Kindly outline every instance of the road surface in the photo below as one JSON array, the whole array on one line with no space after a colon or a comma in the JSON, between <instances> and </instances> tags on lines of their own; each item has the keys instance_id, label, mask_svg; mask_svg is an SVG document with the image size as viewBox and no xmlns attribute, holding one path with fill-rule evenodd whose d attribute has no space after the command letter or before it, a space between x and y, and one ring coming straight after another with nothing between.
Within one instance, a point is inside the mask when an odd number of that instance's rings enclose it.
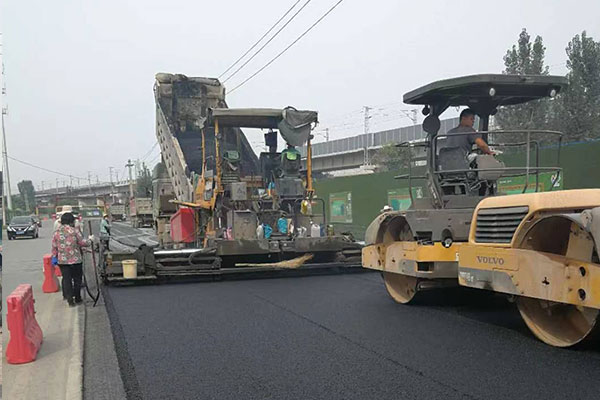
<instances>
[{"instance_id":1,"label":"road surface","mask_svg":"<svg viewBox=\"0 0 600 400\"><path fill-rule=\"evenodd\" d=\"M528 331L514 306L501 298L481 291L449 290L428 297L418 305L404 306L395 303L388 296L378 273L135 287L111 287L108 291L107 305L125 387L130 398L159 399L360 399L566 399L597 399L600 394L600 346L596 343L584 349L568 350L552 348L536 340Z\"/></svg>"}]
</instances>

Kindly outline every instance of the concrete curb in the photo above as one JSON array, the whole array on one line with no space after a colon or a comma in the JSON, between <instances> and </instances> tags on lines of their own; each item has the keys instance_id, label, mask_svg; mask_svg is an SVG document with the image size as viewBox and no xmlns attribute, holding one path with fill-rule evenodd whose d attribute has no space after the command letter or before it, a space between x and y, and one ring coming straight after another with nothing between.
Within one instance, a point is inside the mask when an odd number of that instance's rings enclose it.
<instances>
[{"instance_id":1,"label":"concrete curb","mask_svg":"<svg viewBox=\"0 0 600 400\"><path fill-rule=\"evenodd\" d=\"M73 331L73 341L75 345L69 363L66 387L66 400L81 400L83 397L83 365L85 328L85 324L87 309L85 303L78 306Z\"/></svg>"}]
</instances>

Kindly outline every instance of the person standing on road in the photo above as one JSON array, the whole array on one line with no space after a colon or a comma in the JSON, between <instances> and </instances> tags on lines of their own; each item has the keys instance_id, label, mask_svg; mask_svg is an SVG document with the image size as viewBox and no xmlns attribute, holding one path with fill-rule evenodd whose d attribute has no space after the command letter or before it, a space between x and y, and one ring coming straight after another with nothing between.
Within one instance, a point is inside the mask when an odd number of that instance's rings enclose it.
<instances>
[{"instance_id":1,"label":"person standing on road","mask_svg":"<svg viewBox=\"0 0 600 400\"><path fill-rule=\"evenodd\" d=\"M63 214L58 214L54 223L53 232L56 232L61 225L61 219ZM78 219L75 219L74 227L75 226L78 230L82 231L82 226Z\"/></svg>"},{"instance_id":2,"label":"person standing on road","mask_svg":"<svg viewBox=\"0 0 600 400\"><path fill-rule=\"evenodd\" d=\"M106 251L109 251L110 234L111 226L109 221L108 214L104 214L100 226L100 240Z\"/></svg>"},{"instance_id":3,"label":"person standing on road","mask_svg":"<svg viewBox=\"0 0 600 400\"><path fill-rule=\"evenodd\" d=\"M82 264L83 258L82 247L90 246L83 238L81 231L75 227L75 219L72 213L67 212L62 215L60 225L54 234L52 240L52 261L54 265L59 265L63 278L62 282L63 286L63 294L70 307L82 302L81 292L83 268ZM93 239L92 235L89 239Z\"/></svg>"}]
</instances>

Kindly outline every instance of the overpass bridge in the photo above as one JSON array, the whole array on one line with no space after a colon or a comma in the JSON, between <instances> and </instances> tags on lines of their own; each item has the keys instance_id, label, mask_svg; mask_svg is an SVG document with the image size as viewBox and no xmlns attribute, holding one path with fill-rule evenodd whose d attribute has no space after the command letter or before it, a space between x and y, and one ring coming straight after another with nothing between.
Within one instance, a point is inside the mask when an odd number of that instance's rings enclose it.
<instances>
[{"instance_id":1,"label":"overpass bridge","mask_svg":"<svg viewBox=\"0 0 600 400\"><path fill-rule=\"evenodd\" d=\"M314 172L331 172L358 168L370 165L373 157L379 149L388 144L405 142L425 138L426 134L421 124L399 128L370 133L334 140L312 144L312 167ZM446 132L458 125L458 118L441 120L440 132ZM304 168L306 161L306 146L299 149L303 158Z\"/></svg>"},{"instance_id":2,"label":"overpass bridge","mask_svg":"<svg viewBox=\"0 0 600 400\"><path fill-rule=\"evenodd\" d=\"M56 198L64 198L77 199L81 204L90 205L98 204L98 200L103 200L127 202L129 195L129 181L121 181L117 182L104 182L88 185L75 187L71 186L58 187L35 192L35 198L38 203L44 204L54 204ZM136 183L134 180L133 185L135 189Z\"/></svg>"}]
</instances>

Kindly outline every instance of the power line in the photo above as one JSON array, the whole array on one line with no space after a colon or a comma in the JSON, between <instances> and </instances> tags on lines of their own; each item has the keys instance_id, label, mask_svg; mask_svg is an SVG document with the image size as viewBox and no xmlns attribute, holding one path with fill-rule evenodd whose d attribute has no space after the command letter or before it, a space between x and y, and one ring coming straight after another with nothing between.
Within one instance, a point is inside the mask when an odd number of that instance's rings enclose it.
<instances>
[{"instance_id":1,"label":"power line","mask_svg":"<svg viewBox=\"0 0 600 400\"><path fill-rule=\"evenodd\" d=\"M305 31L295 40L266 64L261 68L245 80L229 91L230 94L237 89L242 86L261 72L287 51L319 23L340 4L344 0L340 0L331 7L331 8Z\"/></svg>"},{"instance_id":2,"label":"power line","mask_svg":"<svg viewBox=\"0 0 600 400\"><path fill-rule=\"evenodd\" d=\"M27 165L34 168L48 172L62 176L79 179L88 179L69 174L66 174L46 168L35 165L25 161L20 160L11 156L7 156L7 158L25 165Z\"/></svg>"},{"instance_id":3,"label":"power line","mask_svg":"<svg viewBox=\"0 0 600 400\"><path fill-rule=\"evenodd\" d=\"M148 162L150 164L151 164L155 161L160 157L160 154L158 154L158 155L153 158L153 159Z\"/></svg>"},{"instance_id":4,"label":"power line","mask_svg":"<svg viewBox=\"0 0 600 400\"><path fill-rule=\"evenodd\" d=\"M145 153L141 158L141 160L143 160L147 158L156 147L158 145L158 141L156 141L152 147L151 146L150 150Z\"/></svg>"},{"instance_id":5,"label":"power line","mask_svg":"<svg viewBox=\"0 0 600 400\"><path fill-rule=\"evenodd\" d=\"M257 41L241 56L230 66L222 73L218 76L218 80L219 79L235 66L240 61L253 49L280 23L292 10L301 0L297 0L285 13L284 15L277 20L261 38Z\"/></svg>"},{"instance_id":6,"label":"power line","mask_svg":"<svg viewBox=\"0 0 600 400\"><path fill-rule=\"evenodd\" d=\"M307 0L291 17L278 31L276 31L274 35L262 46L247 60L229 76L223 80L223 83L227 82L230 79L235 75L245 66L257 55L285 28L311 1L312 0Z\"/></svg>"}]
</instances>

